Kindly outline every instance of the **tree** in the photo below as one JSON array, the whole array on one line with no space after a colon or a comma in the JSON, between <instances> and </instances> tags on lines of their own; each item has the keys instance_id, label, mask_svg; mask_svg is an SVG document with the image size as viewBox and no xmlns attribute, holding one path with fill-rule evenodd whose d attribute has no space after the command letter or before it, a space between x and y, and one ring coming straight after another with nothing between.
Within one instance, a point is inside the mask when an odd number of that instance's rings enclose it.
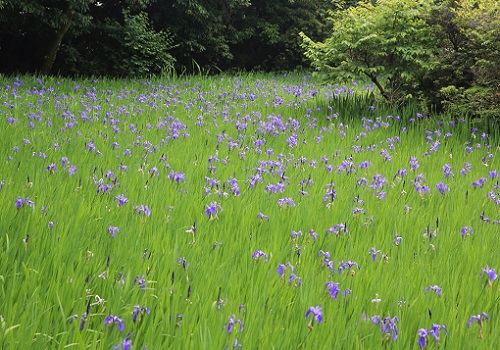
<instances>
[{"instance_id":1,"label":"tree","mask_svg":"<svg viewBox=\"0 0 500 350\"><path fill-rule=\"evenodd\" d=\"M300 66L309 65L304 59L300 45L299 31L306 31L316 40L324 40L328 33L328 25L321 20L328 10L334 9L331 0L252 0L251 5L244 9L244 18L235 24L239 36L230 45L234 58L233 65L240 68L250 69L277 70L290 70Z\"/></svg>"},{"instance_id":2,"label":"tree","mask_svg":"<svg viewBox=\"0 0 500 350\"><path fill-rule=\"evenodd\" d=\"M162 0L153 4L147 11L154 24L155 30L168 30L177 44L172 53L177 61L179 70L208 70L213 67L228 68L233 58L233 54L230 49L230 43L237 39L239 33L233 25L243 17L243 10L250 4L249 0Z\"/></svg>"},{"instance_id":3,"label":"tree","mask_svg":"<svg viewBox=\"0 0 500 350\"><path fill-rule=\"evenodd\" d=\"M468 72L468 78L465 84L447 83L437 82L438 95L442 100L443 107L453 113L464 113L483 118L487 121L500 120L500 2L483 0L459 0L451 4L446 2L441 8L447 9L452 15L447 28L451 25L459 29L459 41L455 43L449 35L445 37L445 44L454 43L453 52L457 69ZM443 65L442 59L439 68Z\"/></svg>"},{"instance_id":4,"label":"tree","mask_svg":"<svg viewBox=\"0 0 500 350\"><path fill-rule=\"evenodd\" d=\"M155 30L145 10L152 1L123 1L117 0L108 2L91 10L93 20L80 35L69 35L61 48L60 59L55 63L55 67L64 74L77 74L120 77L131 76L147 76L153 74L160 74L166 70L171 70L175 60L169 52L174 46L172 35L167 31Z\"/></svg>"},{"instance_id":5,"label":"tree","mask_svg":"<svg viewBox=\"0 0 500 350\"><path fill-rule=\"evenodd\" d=\"M327 72L336 78L346 80L365 76L371 80L385 99L391 103L402 100L406 97L418 97L422 103L421 107L431 111L479 117L490 127L493 121L500 122L500 34L500 2L484 0L381 0L373 2L363 2L354 7L345 7L345 1L338 2L343 10L330 13L332 23L332 35L323 42L315 42L302 33L303 47L307 56L318 70Z\"/></svg>"},{"instance_id":6,"label":"tree","mask_svg":"<svg viewBox=\"0 0 500 350\"><path fill-rule=\"evenodd\" d=\"M433 30L424 19L431 9L430 1L418 0L380 0L375 3L364 2L355 7L330 13L333 25L331 37L322 42L315 42L301 32L306 56L312 61L313 66L320 70L327 71L337 79L346 80L358 78L369 78L389 103L396 103L418 91L420 81L427 72L434 68L437 63L436 54L438 50Z\"/></svg>"},{"instance_id":7,"label":"tree","mask_svg":"<svg viewBox=\"0 0 500 350\"><path fill-rule=\"evenodd\" d=\"M3 0L0 4L0 30L4 34L0 40L0 45L3 51L7 53L3 58L1 63L8 69L17 70L38 71L43 74L48 74L51 70L62 41L71 28L77 30L85 26L90 22L89 7L96 0Z\"/></svg>"},{"instance_id":8,"label":"tree","mask_svg":"<svg viewBox=\"0 0 500 350\"><path fill-rule=\"evenodd\" d=\"M326 39L327 26L321 19L328 9L334 8L330 0L159 0L149 8L148 12L156 30L169 30L178 46L171 51L177 60L177 68L182 69L207 70L213 67L223 70L235 68L240 69L280 70L293 69L305 63L298 34L302 30L307 30L311 36L317 40Z\"/></svg>"}]
</instances>

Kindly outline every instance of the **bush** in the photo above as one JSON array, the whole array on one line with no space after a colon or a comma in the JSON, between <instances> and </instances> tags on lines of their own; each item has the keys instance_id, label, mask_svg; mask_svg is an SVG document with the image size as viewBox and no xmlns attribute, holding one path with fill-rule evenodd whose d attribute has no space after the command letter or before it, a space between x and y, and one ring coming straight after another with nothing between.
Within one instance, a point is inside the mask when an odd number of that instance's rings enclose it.
<instances>
[{"instance_id":1,"label":"bush","mask_svg":"<svg viewBox=\"0 0 500 350\"><path fill-rule=\"evenodd\" d=\"M175 61L169 51L173 48L173 40L168 32L154 30L150 25L148 15L144 12L133 14L124 10L122 22L115 19L107 18L96 20L89 26L86 32L70 39L61 48L59 57L56 63L56 67L61 73L66 74L125 77L142 76L160 74L172 67Z\"/></svg>"},{"instance_id":2,"label":"bush","mask_svg":"<svg viewBox=\"0 0 500 350\"><path fill-rule=\"evenodd\" d=\"M500 7L499 1L477 0L439 1L425 0L413 1L379 0L375 5L370 2L362 3L355 7L332 13L333 28L331 37L323 42L314 42L301 32L306 56L310 58L314 67L321 71L326 71L337 79L369 78L377 87L381 95L392 105L410 98L418 98L427 110L464 114L488 120L500 119Z\"/></svg>"}]
</instances>

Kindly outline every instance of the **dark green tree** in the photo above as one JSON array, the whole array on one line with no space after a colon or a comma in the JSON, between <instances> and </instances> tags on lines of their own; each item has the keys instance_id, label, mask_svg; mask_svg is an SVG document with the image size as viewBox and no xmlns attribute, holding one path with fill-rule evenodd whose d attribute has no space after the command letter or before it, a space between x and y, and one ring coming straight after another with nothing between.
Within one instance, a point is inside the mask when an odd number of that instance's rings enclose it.
<instances>
[{"instance_id":1,"label":"dark green tree","mask_svg":"<svg viewBox=\"0 0 500 350\"><path fill-rule=\"evenodd\" d=\"M175 60L169 51L174 47L172 37L168 31L155 30L145 10L149 7L152 1L144 1L140 2L131 0L124 1L116 0L107 2L93 8L91 12L93 19L83 32L76 36L69 36L62 46L60 60L56 61L55 67L64 74L104 75L121 77L128 76L143 76L162 73L166 70L171 70Z\"/></svg>"},{"instance_id":2,"label":"dark green tree","mask_svg":"<svg viewBox=\"0 0 500 350\"><path fill-rule=\"evenodd\" d=\"M500 2L483 0L462 0L454 1L446 0L440 2L435 11L433 18L437 24L436 28L440 42L439 65L427 76L432 88L426 93L432 101L436 101L439 106L451 113L467 114L482 118L489 124L493 119L500 120Z\"/></svg>"},{"instance_id":3,"label":"dark green tree","mask_svg":"<svg viewBox=\"0 0 500 350\"><path fill-rule=\"evenodd\" d=\"M250 5L249 0L165 0L158 1L148 8L148 12L156 30L167 30L172 34L177 46L171 51L177 62L177 68L181 70L196 71L209 69L215 67L222 69L229 67L233 58L233 53L229 45L237 39L240 34L236 29L236 23L242 20L245 8Z\"/></svg>"},{"instance_id":4,"label":"dark green tree","mask_svg":"<svg viewBox=\"0 0 500 350\"><path fill-rule=\"evenodd\" d=\"M3 71L38 71L43 74L49 73L56 58L61 44L66 35L71 32L77 32L90 23L89 9L96 0L1 0L0 5L0 46L3 54L0 62Z\"/></svg>"},{"instance_id":5,"label":"dark green tree","mask_svg":"<svg viewBox=\"0 0 500 350\"><path fill-rule=\"evenodd\" d=\"M234 39L231 48L234 53L234 66L241 68L252 69L258 68L265 70L289 70L304 65L308 66L300 46L301 41L299 35L300 31L307 31L314 40L324 40L329 34L329 25L322 20L326 16L327 11L335 8L330 0L253 0L250 6L244 10L245 17L236 25L238 35Z\"/></svg>"}]
</instances>

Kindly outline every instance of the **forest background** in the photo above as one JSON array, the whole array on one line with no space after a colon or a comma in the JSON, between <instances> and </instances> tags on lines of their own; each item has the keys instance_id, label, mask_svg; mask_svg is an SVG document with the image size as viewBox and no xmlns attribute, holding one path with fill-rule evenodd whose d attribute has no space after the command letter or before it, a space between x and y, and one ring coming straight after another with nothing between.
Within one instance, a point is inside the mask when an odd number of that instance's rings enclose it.
<instances>
[{"instance_id":1,"label":"forest background","mask_svg":"<svg viewBox=\"0 0 500 350\"><path fill-rule=\"evenodd\" d=\"M449 113L470 116L497 123L500 117L500 2L488 0L382 0L376 1L334 0L26 0L0 0L0 73L11 75L22 73L68 76L146 77L156 75L250 71L284 72L314 68L328 80L338 82L359 79L373 84L378 95L389 104L403 104L417 101L427 113Z\"/></svg>"}]
</instances>

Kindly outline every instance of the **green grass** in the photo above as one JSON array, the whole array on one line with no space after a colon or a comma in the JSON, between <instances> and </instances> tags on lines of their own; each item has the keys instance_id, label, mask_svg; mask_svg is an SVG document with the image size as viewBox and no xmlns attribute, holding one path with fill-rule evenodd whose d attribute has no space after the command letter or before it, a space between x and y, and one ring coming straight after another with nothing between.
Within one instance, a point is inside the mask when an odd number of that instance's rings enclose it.
<instances>
[{"instance_id":1,"label":"green grass","mask_svg":"<svg viewBox=\"0 0 500 350\"><path fill-rule=\"evenodd\" d=\"M413 108L397 112L375 104L371 92L354 85L352 94L340 85L324 85L309 77L252 74L247 76L185 77L169 80L137 81L44 79L43 85L33 77L1 78L1 146L0 235L0 349L109 349L130 339L134 349L220 349L237 343L250 349L332 348L353 349L418 348L418 330L446 324L448 335L441 331L439 344L429 335L428 348L494 349L499 341L500 279L487 283L487 275L479 276L486 266L500 270L499 229L499 193L493 171L498 169L498 135L482 139L481 132L470 133L470 121L417 118ZM396 341L369 319L377 315L382 318L398 316ZM304 318L310 306L322 306L323 318L320 324ZM413 182L420 173L432 193L417 194ZM324 288L327 281L339 282L340 293L335 301ZM298 279L289 284L290 266L280 278L277 266L290 262ZM487 313L489 321L467 327L469 316ZM323 202L327 184L333 184L337 195L333 203ZM215 201L223 208L211 220L205 213L206 207ZM103 325L110 314L123 319L123 333L117 325ZM329 252L334 265L333 275L317 251ZM352 267L339 274L339 261L356 261L360 268ZM325 233L337 224L346 224L349 233ZM432 142L441 141L436 151L429 151L426 131L432 132ZM266 186L284 182L284 192L265 191ZM278 207L278 199L293 198L295 207ZM133 323L134 306L147 307L150 313L142 312ZM15 206L17 198L29 198L35 205ZM338 171L343 162L353 162L352 172ZM133 208L143 204L152 211L149 217ZM441 181L451 190L440 195L435 186ZM435 284L443 290L441 295L423 290ZM252 253L261 249L268 257L252 260ZM410 157L418 157L418 170L410 170ZM240 192L238 196L231 190L231 179L236 179ZM449 164L455 176L444 177L444 164ZM385 179L380 189L370 187L379 176ZM474 233L463 238L460 231L470 225ZM122 193L129 201L120 207L116 197ZM234 313L235 323L230 335L226 326ZM460 171L468 161L473 168L463 176ZM249 184L255 174L261 175L262 183ZM183 173L186 181L176 182L172 175ZM113 238L107 230L110 226L120 228ZM472 183L483 177L487 179L482 188ZM80 324L90 302L90 309L82 330ZM371 247L381 251L372 262ZM356 185L358 178L366 178L366 186ZM289 147L290 136L297 137L296 145ZM403 238L399 246L394 243L396 233ZM77 166L76 173L69 175L69 165ZM407 171L406 177L396 176L401 168ZM424 238L427 229L437 236ZM384 148L392 159L384 161ZM365 210L353 216L355 207ZM54 163L57 171L45 170ZM368 169L358 166L368 160ZM303 233L292 239L292 231ZM209 189L211 180L220 182ZM196 223L196 234L189 232ZM262 212L269 220L257 217ZM240 333L239 319L245 328Z\"/></svg>"}]
</instances>

